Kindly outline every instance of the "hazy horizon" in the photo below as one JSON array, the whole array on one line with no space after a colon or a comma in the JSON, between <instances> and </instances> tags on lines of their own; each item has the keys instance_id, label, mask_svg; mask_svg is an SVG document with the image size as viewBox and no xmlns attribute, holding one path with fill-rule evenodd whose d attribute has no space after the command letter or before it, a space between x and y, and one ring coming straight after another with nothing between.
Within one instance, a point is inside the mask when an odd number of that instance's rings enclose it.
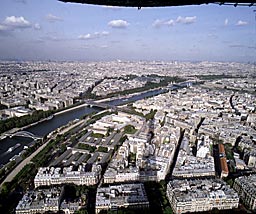
<instances>
[{"instance_id":1,"label":"hazy horizon","mask_svg":"<svg viewBox=\"0 0 256 214\"><path fill-rule=\"evenodd\" d=\"M214 4L194 6L150 8L143 8L139 10L132 8L97 6L65 3L54 0L46 0L42 1L36 0L3 0L1 7L5 9L0 11L0 60L37 61L113 61L117 60L128 61L182 61L239 62L246 63L255 61L256 49L256 25L254 7L232 6L221 6Z\"/></svg>"}]
</instances>

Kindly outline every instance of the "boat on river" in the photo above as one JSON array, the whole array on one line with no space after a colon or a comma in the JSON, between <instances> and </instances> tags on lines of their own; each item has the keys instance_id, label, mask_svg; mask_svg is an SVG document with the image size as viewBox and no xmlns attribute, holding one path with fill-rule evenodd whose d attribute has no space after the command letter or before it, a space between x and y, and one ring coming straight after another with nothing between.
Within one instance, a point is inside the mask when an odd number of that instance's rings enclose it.
<instances>
[{"instance_id":1,"label":"boat on river","mask_svg":"<svg viewBox=\"0 0 256 214\"><path fill-rule=\"evenodd\" d=\"M16 149L22 145L19 143L15 145L16 146L10 147L7 151L8 153L12 152Z\"/></svg>"}]
</instances>

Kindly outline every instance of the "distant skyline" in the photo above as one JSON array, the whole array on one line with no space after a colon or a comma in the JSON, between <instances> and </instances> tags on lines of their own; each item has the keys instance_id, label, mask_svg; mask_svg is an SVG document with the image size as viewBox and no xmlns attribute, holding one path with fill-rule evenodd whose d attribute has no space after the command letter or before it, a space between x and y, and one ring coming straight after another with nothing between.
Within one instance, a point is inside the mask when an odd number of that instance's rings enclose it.
<instances>
[{"instance_id":1,"label":"distant skyline","mask_svg":"<svg viewBox=\"0 0 256 214\"><path fill-rule=\"evenodd\" d=\"M211 4L207 5L152 8L143 8L139 11L135 8L112 7L88 5L65 3L54 0L1 0L0 21L0 60L12 59L25 60L71 60L88 61L131 60L159 60L170 61L174 60L187 61L222 61L253 62L256 58L256 34L255 7L237 7Z\"/></svg>"}]
</instances>

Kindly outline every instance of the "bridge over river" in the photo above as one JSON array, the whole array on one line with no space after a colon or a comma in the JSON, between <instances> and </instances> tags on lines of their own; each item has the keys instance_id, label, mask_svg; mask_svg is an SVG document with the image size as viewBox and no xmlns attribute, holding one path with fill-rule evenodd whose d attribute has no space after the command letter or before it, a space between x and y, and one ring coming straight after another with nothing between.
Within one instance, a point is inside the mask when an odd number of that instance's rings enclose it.
<instances>
[{"instance_id":1,"label":"bridge over river","mask_svg":"<svg viewBox=\"0 0 256 214\"><path fill-rule=\"evenodd\" d=\"M34 140L39 140L40 138L40 140L44 137L35 135L33 133L26 131L16 131L18 132L10 133L5 133L5 136L8 137L12 138L13 137L21 137L32 138Z\"/></svg>"},{"instance_id":2,"label":"bridge over river","mask_svg":"<svg viewBox=\"0 0 256 214\"><path fill-rule=\"evenodd\" d=\"M85 103L91 107L97 107L107 109L117 110L117 107L114 105L109 104L101 102L89 101L88 101Z\"/></svg>"}]
</instances>

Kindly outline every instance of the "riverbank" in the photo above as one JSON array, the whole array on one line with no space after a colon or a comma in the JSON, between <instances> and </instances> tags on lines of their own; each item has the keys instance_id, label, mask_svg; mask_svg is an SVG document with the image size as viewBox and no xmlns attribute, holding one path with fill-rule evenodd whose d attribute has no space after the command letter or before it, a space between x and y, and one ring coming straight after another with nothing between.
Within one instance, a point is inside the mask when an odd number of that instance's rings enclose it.
<instances>
[{"instance_id":1,"label":"riverbank","mask_svg":"<svg viewBox=\"0 0 256 214\"><path fill-rule=\"evenodd\" d=\"M80 120L70 126L66 127L67 125L62 126L64 127L58 128L62 131L56 133L53 135L42 145L34 152L28 157L25 159L15 167L12 171L4 180L0 185L0 188L6 182L11 182L16 175L28 164L30 163L33 158L47 146L50 141L55 139L57 135L61 134L62 135L65 133L78 126L85 122L87 120Z\"/></svg>"},{"instance_id":2,"label":"riverbank","mask_svg":"<svg viewBox=\"0 0 256 214\"><path fill-rule=\"evenodd\" d=\"M9 137L9 134L12 134L19 131L22 131L36 125L45 121L51 120L53 118L53 114L52 116L50 116L46 118L42 119L38 121L22 127L18 128L14 128L5 132L0 135L0 141L5 139L8 135Z\"/></svg>"},{"instance_id":3,"label":"riverbank","mask_svg":"<svg viewBox=\"0 0 256 214\"><path fill-rule=\"evenodd\" d=\"M47 136L53 139L59 134L63 134L67 131L74 127L82 124L84 120L79 120L71 125L70 123L67 128L67 124L70 122L78 119L82 117L77 115L87 115L93 112L99 112L99 109L87 108L81 109L88 105L85 103L81 103L81 105L74 106L73 108L66 109L55 114L52 119L46 118L41 121L38 121L34 126L31 124L28 126L31 127L28 131L37 135ZM125 104L146 98L151 96L155 96L164 92L177 88L173 86L168 86L168 89L164 88L155 89L133 94L126 95L110 98L106 98L96 101L101 102L112 103L109 105L118 106L125 105ZM18 172L23 167L27 164L29 159L26 159L19 164L15 169L13 173L9 174L5 181L8 181L8 179L12 179ZM181 84L180 82L181 87L186 87ZM46 120L50 120L44 123L42 123ZM38 152L33 154L34 157ZM45 144L47 145L47 143L43 143ZM10 144L9 145L10 148Z\"/></svg>"},{"instance_id":4,"label":"riverbank","mask_svg":"<svg viewBox=\"0 0 256 214\"><path fill-rule=\"evenodd\" d=\"M86 106L85 101L83 101L77 105L61 111L56 114L51 118L46 118L42 120L24 127L20 128L35 135L44 137L58 129L58 128L63 126L76 119L79 119L94 112L95 113L101 111L101 109L96 107L91 108ZM169 90L173 90L176 88L169 85L168 87L153 89L146 91L138 93L138 92L131 94L108 98L97 100L97 102L102 102L108 105L113 106L121 106L139 100L166 92ZM0 163L2 166L9 162L9 161L13 156L17 155L22 151L22 147L19 148L12 153L5 153L9 148L15 145L24 141L24 137L19 137L9 138L7 137L0 141L1 148L0 155L1 156ZM22 143L25 145L30 143L26 138L26 143Z\"/></svg>"},{"instance_id":5,"label":"riverbank","mask_svg":"<svg viewBox=\"0 0 256 214\"><path fill-rule=\"evenodd\" d=\"M24 130L37 125L45 121L51 120L53 117L75 110L83 107L87 107L88 105L84 99L84 102L73 107L72 107L62 110L59 111L46 118L40 120L36 122L30 124L23 127L18 128L14 128L5 132L0 135L0 141L5 139L10 133L13 133ZM147 90L139 92L135 92L130 94L124 95L119 95L114 97L108 98L104 98L97 100L92 100L97 103L106 102L110 102L119 99L128 99L134 96L139 95L143 93L150 92L163 89L162 87L158 87L156 88Z\"/></svg>"},{"instance_id":6,"label":"riverbank","mask_svg":"<svg viewBox=\"0 0 256 214\"><path fill-rule=\"evenodd\" d=\"M66 109L55 113L52 115L57 116L67 112L72 111L76 109L83 108L81 107L86 107L89 105L85 103L78 105L71 108Z\"/></svg>"}]
</instances>

